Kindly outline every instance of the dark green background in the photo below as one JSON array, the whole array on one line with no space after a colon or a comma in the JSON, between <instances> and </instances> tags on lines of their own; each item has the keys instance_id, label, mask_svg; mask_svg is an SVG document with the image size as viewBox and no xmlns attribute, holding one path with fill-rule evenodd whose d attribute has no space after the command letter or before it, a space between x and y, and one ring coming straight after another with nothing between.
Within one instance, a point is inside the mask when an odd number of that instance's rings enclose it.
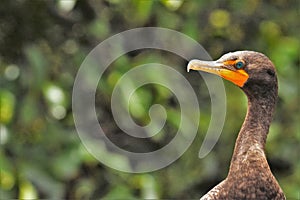
<instances>
[{"instance_id":1,"label":"dark green background","mask_svg":"<svg viewBox=\"0 0 300 200\"><path fill-rule=\"evenodd\" d=\"M171 1L165 0L157 1L126 1L122 0L84 1L63 1L70 3L69 7L61 1L23 0L1 0L0 9L0 107L1 139L0 162L0 191L1 199L19 198L66 199L89 199L101 198L110 199L171 198L177 199L188 198L198 198L226 176L235 140L246 111L246 99L243 93L234 85L225 81L227 96L227 111L226 120L222 135L211 153L203 159L198 159L198 152L210 121L210 98L203 79L194 72L187 74L185 70L187 62L175 55L163 51L151 50L134 51L119 58L109 67L99 85L96 97L97 110L99 114L99 120L104 127L107 135L117 144L131 151L142 152L160 148L174 137L179 121L180 109L175 96L167 89L157 85L147 85L137 90L136 96L138 104L131 104L131 114L136 122L142 125L149 123L148 109L155 103L161 104L167 109L168 119L162 135L146 140L139 140L126 136L116 125L112 117L110 107L110 97L116 81L131 68L144 63L155 62L173 66L188 79L199 97L201 116L198 134L194 142L181 158L168 167L155 172L143 174L130 174L116 171L101 164L88 153L81 143L75 130L71 107L73 82L80 65L89 52L102 41L119 32L138 27L153 26L169 28L186 34L197 41L216 59L226 52L245 49L258 51L267 54L277 67L279 82L279 99L274 119L267 142L266 151L272 170L289 199L300 199L300 164L299 155L300 149L299 100L299 1L278 0L270 1L253 0L237 1L233 0L223 1Z\"/></svg>"}]
</instances>

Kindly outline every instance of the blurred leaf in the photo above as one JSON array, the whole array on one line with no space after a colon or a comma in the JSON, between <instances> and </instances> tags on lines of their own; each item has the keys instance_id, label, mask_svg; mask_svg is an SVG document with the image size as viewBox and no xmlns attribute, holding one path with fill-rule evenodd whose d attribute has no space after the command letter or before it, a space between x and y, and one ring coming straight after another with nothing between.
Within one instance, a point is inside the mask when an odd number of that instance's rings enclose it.
<instances>
[{"instance_id":1,"label":"blurred leaf","mask_svg":"<svg viewBox=\"0 0 300 200\"><path fill-rule=\"evenodd\" d=\"M32 46L30 46L25 49L25 53L29 62L29 64L33 71L31 72L34 74L30 74L27 78L28 79L30 79L26 81L30 81L30 86L34 88L39 88L44 84L42 84L46 77L47 73L47 66L48 62L45 58L45 57L42 53L40 48L38 46L34 45Z\"/></svg>"},{"instance_id":2,"label":"blurred leaf","mask_svg":"<svg viewBox=\"0 0 300 200\"><path fill-rule=\"evenodd\" d=\"M85 179L77 181L74 197L75 195L76 199L91 199L94 191L96 188L95 182L94 182L90 179Z\"/></svg>"},{"instance_id":3,"label":"blurred leaf","mask_svg":"<svg viewBox=\"0 0 300 200\"><path fill-rule=\"evenodd\" d=\"M260 30L262 34L262 37L265 37L265 39L269 44L273 46L276 42L280 36L281 34L280 26L274 22L272 21L262 21L260 24Z\"/></svg>"},{"instance_id":4,"label":"blurred leaf","mask_svg":"<svg viewBox=\"0 0 300 200\"><path fill-rule=\"evenodd\" d=\"M29 96L24 96L23 103L21 104L23 104L21 108L20 118L23 124L30 125L33 121L34 119L38 117L39 113L38 110L39 112L38 106L36 100L33 96L27 95Z\"/></svg>"},{"instance_id":5,"label":"blurred leaf","mask_svg":"<svg viewBox=\"0 0 300 200\"><path fill-rule=\"evenodd\" d=\"M116 153L109 150L107 148L104 142L100 140L93 140L89 138L85 140L85 146L88 147L88 151L94 153L92 154L95 158L99 159L108 166L119 166L125 171L131 171L132 169L129 161L127 157L126 157L121 154Z\"/></svg>"},{"instance_id":6,"label":"blurred leaf","mask_svg":"<svg viewBox=\"0 0 300 200\"><path fill-rule=\"evenodd\" d=\"M106 23L106 20L97 20L95 21L89 25L89 30L91 34L97 38L101 38L100 39L107 37L110 31L109 25L107 21Z\"/></svg>"},{"instance_id":7,"label":"blurred leaf","mask_svg":"<svg viewBox=\"0 0 300 200\"><path fill-rule=\"evenodd\" d=\"M135 198L128 187L124 185L118 185L114 187L101 199L107 200L116 199L138 199L136 198Z\"/></svg>"},{"instance_id":8,"label":"blurred leaf","mask_svg":"<svg viewBox=\"0 0 300 200\"><path fill-rule=\"evenodd\" d=\"M19 187L19 199L38 199L38 195L35 187L28 181L23 180L20 184Z\"/></svg>"},{"instance_id":9,"label":"blurred leaf","mask_svg":"<svg viewBox=\"0 0 300 200\"><path fill-rule=\"evenodd\" d=\"M55 174L58 178L65 180L73 178L78 172L80 165L80 155L78 149L67 149L69 150L65 151L59 155L58 155L52 160L51 164Z\"/></svg>"},{"instance_id":10,"label":"blurred leaf","mask_svg":"<svg viewBox=\"0 0 300 200\"><path fill-rule=\"evenodd\" d=\"M111 91L115 86L116 84L122 76L122 74L118 71L112 71L114 72L110 73L107 79L107 83L110 85Z\"/></svg>"},{"instance_id":11,"label":"blurred leaf","mask_svg":"<svg viewBox=\"0 0 300 200\"><path fill-rule=\"evenodd\" d=\"M236 13L243 14L251 15L257 8L261 2L259 1L261 0L246 0L244 1L232 1L231 0L230 5Z\"/></svg>"},{"instance_id":12,"label":"blurred leaf","mask_svg":"<svg viewBox=\"0 0 300 200\"><path fill-rule=\"evenodd\" d=\"M186 23L185 22L183 26L184 33L190 37L191 37L196 40L198 39L199 35L199 31L197 23L197 21L193 19L188 20Z\"/></svg>"},{"instance_id":13,"label":"blurred leaf","mask_svg":"<svg viewBox=\"0 0 300 200\"><path fill-rule=\"evenodd\" d=\"M149 1L133 0L132 2L134 6L134 13L133 11L134 17L130 20L134 20L135 24L144 24L146 20L150 17L152 6L152 4L156 1Z\"/></svg>"},{"instance_id":14,"label":"blurred leaf","mask_svg":"<svg viewBox=\"0 0 300 200\"><path fill-rule=\"evenodd\" d=\"M0 168L0 174L1 172L0 181L0 188L5 189L3 190L8 190L12 189L12 188L15 184L15 179L12 173L10 173L10 172Z\"/></svg>"},{"instance_id":15,"label":"blurred leaf","mask_svg":"<svg viewBox=\"0 0 300 200\"><path fill-rule=\"evenodd\" d=\"M159 198L156 189L157 191L157 184L153 176L147 174L140 176L141 191L143 200L144 199L157 199Z\"/></svg>"},{"instance_id":16,"label":"blurred leaf","mask_svg":"<svg viewBox=\"0 0 300 200\"><path fill-rule=\"evenodd\" d=\"M95 165L98 164L99 161L90 153L87 150L84 146L85 145L81 144L79 150L81 159L84 160L82 161L91 165Z\"/></svg>"},{"instance_id":17,"label":"blurred leaf","mask_svg":"<svg viewBox=\"0 0 300 200\"><path fill-rule=\"evenodd\" d=\"M182 5L183 1L184 0L161 0L162 3L169 9L173 11L177 10Z\"/></svg>"},{"instance_id":18,"label":"blurred leaf","mask_svg":"<svg viewBox=\"0 0 300 200\"><path fill-rule=\"evenodd\" d=\"M152 98L151 94L149 91L142 88L140 88L133 93L130 99L129 106L130 113L135 117L139 119L148 118L148 110L149 110Z\"/></svg>"},{"instance_id":19,"label":"blurred leaf","mask_svg":"<svg viewBox=\"0 0 300 200\"><path fill-rule=\"evenodd\" d=\"M15 105L15 99L14 95L10 92L6 90L0 90L0 123L7 124L10 122L13 117L14 113Z\"/></svg>"},{"instance_id":20,"label":"blurred leaf","mask_svg":"<svg viewBox=\"0 0 300 200\"><path fill-rule=\"evenodd\" d=\"M64 186L48 174L46 173L48 172L38 166L37 163L31 163L33 162L28 163L24 162L22 166L23 176L35 185L36 185L40 192L42 192L47 198L48 199L61 199L63 198Z\"/></svg>"},{"instance_id":21,"label":"blurred leaf","mask_svg":"<svg viewBox=\"0 0 300 200\"><path fill-rule=\"evenodd\" d=\"M168 119L167 117L168 122L170 122L174 127L178 128L180 124L181 117L180 117L181 115L180 111L172 109L168 109L167 111Z\"/></svg>"},{"instance_id":22,"label":"blurred leaf","mask_svg":"<svg viewBox=\"0 0 300 200\"><path fill-rule=\"evenodd\" d=\"M171 12L166 11L161 9L160 11L157 11L158 25L158 26L167 28L172 29L177 29L178 26L181 25L182 21L180 17L180 16L177 15ZM173 20L170 20L171 19Z\"/></svg>"}]
</instances>

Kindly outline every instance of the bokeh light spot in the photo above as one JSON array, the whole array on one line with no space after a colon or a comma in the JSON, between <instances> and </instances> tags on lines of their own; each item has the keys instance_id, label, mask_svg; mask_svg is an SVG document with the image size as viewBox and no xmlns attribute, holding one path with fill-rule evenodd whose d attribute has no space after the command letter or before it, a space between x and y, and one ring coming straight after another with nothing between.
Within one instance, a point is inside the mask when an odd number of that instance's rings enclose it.
<instances>
[{"instance_id":1,"label":"bokeh light spot","mask_svg":"<svg viewBox=\"0 0 300 200\"><path fill-rule=\"evenodd\" d=\"M56 104L60 104L64 102L65 96L62 90L58 87L54 85L52 85L50 86L46 89L46 96L48 100L52 103Z\"/></svg>"},{"instance_id":2,"label":"bokeh light spot","mask_svg":"<svg viewBox=\"0 0 300 200\"><path fill-rule=\"evenodd\" d=\"M60 105L54 105L56 106L52 106L51 111L51 115L52 113L53 117L59 120L63 119L66 115L66 111L65 107L64 107Z\"/></svg>"},{"instance_id":3,"label":"bokeh light spot","mask_svg":"<svg viewBox=\"0 0 300 200\"><path fill-rule=\"evenodd\" d=\"M0 125L0 144L2 145L6 143L8 139L8 134L9 134L7 129L6 126L5 126L1 124Z\"/></svg>"},{"instance_id":4,"label":"bokeh light spot","mask_svg":"<svg viewBox=\"0 0 300 200\"><path fill-rule=\"evenodd\" d=\"M18 78L20 74L20 70L18 66L11 64L13 65L8 65L5 70L4 73L6 79L9 80L14 80Z\"/></svg>"},{"instance_id":5,"label":"bokeh light spot","mask_svg":"<svg viewBox=\"0 0 300 200\"><path fill-rule=\"evenodd\" d=\"M227 27L230 23L230 15L228 11L220 9L213 11L210 16L209 19L210 22L214 27L219 28Z\"/></svg>"}]
</instances>

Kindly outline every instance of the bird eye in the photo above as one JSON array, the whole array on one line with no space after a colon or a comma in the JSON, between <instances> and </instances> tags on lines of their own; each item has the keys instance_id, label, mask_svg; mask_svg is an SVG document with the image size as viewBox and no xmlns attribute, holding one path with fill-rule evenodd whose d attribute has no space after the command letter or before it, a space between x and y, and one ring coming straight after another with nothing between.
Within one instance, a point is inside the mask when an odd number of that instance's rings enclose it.
<instances>
[{"instance_id":1,"label":"bird eye","mask_svg":"<svg viewBox=\"0 0 300 200\"><path fill-rule=\"evenodd\" d=\"M274 71L273 71L270 69L268 69L267 72L270 76L274 76L275 75Z\"/></svg>"},{"instance_id":2,"label":"bird eye","mask_svg":"<svg viewBox=\"0 0 300 200\"><path fill-rule=\"evenodd\" d=\"M245 63L242 61L238 61L235 63L235 67L238 69L240 69L244 67Z\"/></svg>"}]
</instances>

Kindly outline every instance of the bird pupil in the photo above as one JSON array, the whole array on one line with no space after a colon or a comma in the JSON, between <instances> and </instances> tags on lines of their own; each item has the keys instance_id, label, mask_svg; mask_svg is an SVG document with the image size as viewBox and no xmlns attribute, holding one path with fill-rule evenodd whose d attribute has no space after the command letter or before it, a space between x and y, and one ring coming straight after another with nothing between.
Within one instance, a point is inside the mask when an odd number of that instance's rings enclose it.
<instances>
[{"instance_id":1,"label":"bird pupil","mask_svg":"<svg viewBox=\"0 0 300 200\"><path fill-rule=\"evenodd\" d=\"M236 63L236 67L239 69L243 67L244 63L240 61Z\"/></svg>"}]
</instances>

